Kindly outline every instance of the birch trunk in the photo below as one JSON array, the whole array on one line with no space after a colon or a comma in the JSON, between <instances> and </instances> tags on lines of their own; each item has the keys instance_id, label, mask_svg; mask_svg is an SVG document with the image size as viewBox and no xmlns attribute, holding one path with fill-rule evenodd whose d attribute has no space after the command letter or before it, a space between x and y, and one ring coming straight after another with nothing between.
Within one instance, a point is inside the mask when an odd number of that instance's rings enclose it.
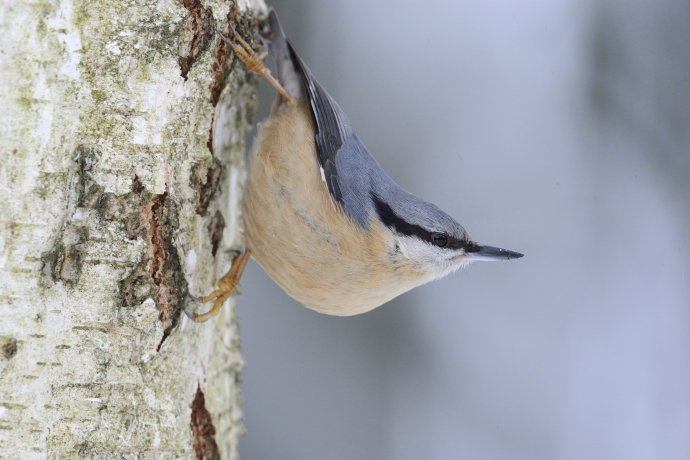
<instances>
[{"instance_id":1,"label":"birch trunk","mask_svg":"<svg viewBox=\"0 0 690 460\"><path fill-rule=\"evenodd\" d=\"M201 325L188 321L182 312L189 292L205 295L228 268L235 249L241 248L239 202L244 173L244 138L256 106L256 82L218 39L230 19L245 38L252 39L254 18L266 12L262 0L113 0L105 1L67 0L37 1L5 0L0 6L0 390L0 458L13 459L195 459L237 459L237 438L243 432L239 383L242 365L233 299L227 302L219 316ZM208 307L190 303L189 308L200 311Z\"/></svg>"}]
</instances>

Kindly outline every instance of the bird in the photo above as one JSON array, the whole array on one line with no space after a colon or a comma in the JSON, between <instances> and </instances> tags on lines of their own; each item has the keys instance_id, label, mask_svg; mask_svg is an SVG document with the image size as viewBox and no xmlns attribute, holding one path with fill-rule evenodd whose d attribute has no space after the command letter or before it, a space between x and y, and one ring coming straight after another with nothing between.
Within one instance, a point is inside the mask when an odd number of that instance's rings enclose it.
<instances>
[{"instance_id":1,"label":"bird","mask_svg":"<svg viewBox=\"0 0 690 460\"><path fill-rule=\"evenodd\" d=\"M524 256L518 252L477 244L459 223L436 206L410 193L394 182L363 145L342 109L318 82L287 38L275 11L270 9L261 37L276 64L277 81L263 64L262 60L232 27L230 37L220 36L249 69L265 77L278 91L268 119L261 123L249 158L248 174L242 200L246 252L234 259L230 271L218 283L219 288L208 296L193 299L203 302L214 300L213 309L200 315L184 310L193 321L202 322L217 314L224 301L233 293L250 255L287 294L308 308L327 315L347 316L365 313L415 287L445 276L474 261L516 259Z\"/></svg>"}]
</instances>

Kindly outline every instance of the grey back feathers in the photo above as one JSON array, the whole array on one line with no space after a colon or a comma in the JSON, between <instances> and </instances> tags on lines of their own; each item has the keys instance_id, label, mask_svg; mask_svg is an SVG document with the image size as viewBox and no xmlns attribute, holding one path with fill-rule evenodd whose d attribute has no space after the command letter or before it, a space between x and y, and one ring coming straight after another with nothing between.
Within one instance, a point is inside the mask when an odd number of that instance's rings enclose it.
<instances>
[{"instance_id":1,"label":"grey back feathers","mask_svg":"<svg viewBox=\"0 0 690 460\"><path fill-rule=\"evenodd\" d=\"M339 106L321 86L287 40L275 12L271 10L269 14L269 33L266 37L271 54L276 62L279 81L293 97L301 97L298 89L292 93L296 82L300 83L306 97L314 126L316 154L326 184L332 199L340 204L349 217L363 228L368 230L371 218L377 218L392 230L402 235L414 236L433 244L434 235L438 233L445 235L448 239L444 247L471 251L477 246L470 239L463 227L436 206L409 193L393 181L369 153L355 133L347 117Z\"/></svg>"}]
</instances>

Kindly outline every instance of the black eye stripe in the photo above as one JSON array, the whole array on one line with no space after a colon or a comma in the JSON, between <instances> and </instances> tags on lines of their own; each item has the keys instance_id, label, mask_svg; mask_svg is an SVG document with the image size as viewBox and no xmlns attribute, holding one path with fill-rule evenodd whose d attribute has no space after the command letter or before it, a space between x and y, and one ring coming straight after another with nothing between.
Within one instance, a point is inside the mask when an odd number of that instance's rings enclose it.
<instances>
[{"instance_id":1,"label":"black eye stripe","mask_svg":"<svg viewBox=\"0 0 690 460\"><path fill-rule=\"evenodd\" d=\"M477 245L463 240L459 240L443 233L429 231L420 226L407 222L396 214L388 204L383 201L373 193L372 198L378 215L383 224L400 234L407 236L415 236L423 241L426 241L444 249L460 249L465 248L467 252L472 252L472 248ZM446 237L446 242L442 245L437 243L434 238L440 236Z\"/></svg>"},{"instance_id":2,"label":"black eye stripe","mask_svg":"<svg viewBox=\"0 0 690 460\"><path fill-rule=\"evenodd\" d=\"M382 222L388 227L405 236L416 236L425 241L431 241L431 232L417 225L409 223L397 215L388 204L379 199L376 195L372 194L372 198L374 202L377 213Z\"/></svg>"}]
</instances>

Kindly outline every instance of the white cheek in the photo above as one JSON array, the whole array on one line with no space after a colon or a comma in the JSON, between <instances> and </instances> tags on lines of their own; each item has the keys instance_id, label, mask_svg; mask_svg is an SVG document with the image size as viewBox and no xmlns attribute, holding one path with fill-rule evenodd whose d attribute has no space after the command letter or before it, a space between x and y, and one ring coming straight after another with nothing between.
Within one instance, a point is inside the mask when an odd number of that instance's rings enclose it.
<instances>
[{"instance_id":1,"label":"white cheek","mask_svg":"<svg viewBox=\"0 0 690 460\"><path fill-rule=\"evenodd\" d=\"M409 259L419 263L428 271L429 277L428 281L442 277L455 271L460 268L468 265L471 261L460 252L436 247L412 237L397 237L398 245L402 254Z\"/></svg>"},{"instance_id":2,"label":"white cheek","mask_svg":"<svg viewBox=\"0 0 690 460\"><path fill-rule=\"evenodd\" d=\"M403 255L409 259L422 263L433 263L439 256L438 249L413 237L399 237L398 241L400 249Z\"/></svg>"}]
</instances>

